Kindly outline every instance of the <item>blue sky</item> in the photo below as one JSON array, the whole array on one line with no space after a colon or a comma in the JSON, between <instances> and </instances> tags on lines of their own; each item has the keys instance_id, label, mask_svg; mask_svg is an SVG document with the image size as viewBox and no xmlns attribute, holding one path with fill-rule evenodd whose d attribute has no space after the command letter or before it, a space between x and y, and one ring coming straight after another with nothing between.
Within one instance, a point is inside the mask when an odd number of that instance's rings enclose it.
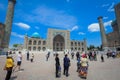
<instances>
[{"instance_id":1,"label":"blue sky","mask_svg":"<svg viewBox=\"0 0 120 80\"><path fill-rule=\"evenodd\" d=\"M103 16L104 25L105 27L106 33L108 33L112 31L111 24L112 20L114 20L116 19L115 15L114 6L115 5L120 2L119 0L17 0L17 2L15 8L14 17L12 27L12 29L10 41L10 46L11 46L16 43L24 44L24 35L27 33L30 37L34 32L38 32L42 38L47 38L47 32L48 28L52 28L66 30L70 30L70 35L71 33L70 39L73 40L82 40L85 38L87 39L87 43L88 47L90 45L100 46L101 44L101 39L98 22L97 17L99 16ZM8 0L0 0L0 22L4 23L6 15L7 6L8 4Z\"/></svg>"}]
</instances>

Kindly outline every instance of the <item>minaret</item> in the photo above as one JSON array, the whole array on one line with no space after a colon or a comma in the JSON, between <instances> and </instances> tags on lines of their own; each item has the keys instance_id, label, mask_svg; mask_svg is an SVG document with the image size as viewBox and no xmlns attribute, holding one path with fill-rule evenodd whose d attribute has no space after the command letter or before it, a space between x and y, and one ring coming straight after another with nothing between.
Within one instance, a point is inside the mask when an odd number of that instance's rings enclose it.
<instances>
[{"instance_id":1,"label":"minaret","mask_svg":"<svg viewBox=\"0 0 120 80\"><path fill-rule=\"evenodd\" d=\"M8 0L8 8L5 22L5 33L4 42L5 40L4 44L5 48L8 48L9 46L9 44L11 32L12 25L14 13L14 8L16 1L17 0Z\"/></svg>"},{"instance_id":2,"label":"minaret","mask_svg":"<svg viewBox=\"0 0 120 80\"><path fill-rule=\"evenodd\" d=\"M99 18L98 16L98 20L100 29L101 34L102 44L103 49L104 49L108 48L107 41L107 40L104 27L101 15Z\"/></svg>"}]
</instances>

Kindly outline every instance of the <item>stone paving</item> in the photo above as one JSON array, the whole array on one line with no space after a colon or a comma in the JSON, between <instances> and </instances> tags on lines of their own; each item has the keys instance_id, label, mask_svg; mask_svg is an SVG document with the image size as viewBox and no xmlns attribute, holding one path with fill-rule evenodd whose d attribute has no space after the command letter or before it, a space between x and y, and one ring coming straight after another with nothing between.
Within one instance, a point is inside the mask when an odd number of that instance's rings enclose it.
<instances>
[{"instance_id":1,"label":"stone paving","mask_svg":"<svg viewBox=\"0 0 120 80\"><path fill-rule=\"evenodd\" d=\"M24 53L23 58L23 59L21 67L21 71L17 71L17 68L13 73L11 79L12 80L84 80L79 77L77 72L76 71L76 59L71 59L71 58L70 54L69 57L71 60L71 65L69 71L69 75L70 73L69 77L67 77L62 74L61 77L59 78L55 78L55 57L51 54L49 59L50 60L46 61L46 56L45 58L46 54L44 53L34 53L35 55L34 61L32 64L31 62L26 60L26 56ZM98 54L98 60L96 61L89 61L89 66L88 75L86 80L120 80L120 58L113 59L111 58L107 59L105 55L104 58L105 56L105 62L101 62L100 60L100 56ZM6 57L4 56L0 56L0 80L4 80L6 73L7 72L3 70L3 69L5 62ZM64 54L59 54L61 66L62 68L62 72L63 74L63 60ZM16 65L16 55L13 55L15 62Z\"/></svg>"}]
</instances>

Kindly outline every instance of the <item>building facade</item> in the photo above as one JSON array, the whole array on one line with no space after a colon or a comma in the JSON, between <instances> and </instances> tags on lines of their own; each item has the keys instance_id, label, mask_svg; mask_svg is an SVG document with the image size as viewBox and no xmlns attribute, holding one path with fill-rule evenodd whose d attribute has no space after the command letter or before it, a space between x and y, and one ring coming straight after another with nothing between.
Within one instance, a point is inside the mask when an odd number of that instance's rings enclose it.
<instances>
[{"instance_id":1,"label":"building facade","mask_svg":"<svg viewBox=\"0 0 120 80\"><path fill-rule=\"evenodd\" d=\"M120 47L120 3L117 4L117 6L116 4L114 9L115 9L116 20L112 21L111 25L113 30L113 32L106 34L108 43L109 48L110 47Z\"/></svg>"},{"instance_id":2,"label":"building facade","mask_svg":"<svg viewBox=\"0 0 120 80\"><path fill-rule=\"evenodd\" d=\"M116 49L120 48L120 4L119 2L116 6L115 4L114 10L115 8L116 20L113 20L111 24L113 31L107 34L105 33L104 26L102 21L102 17L98 17L100 28L102 43L103 49L104 47L108 47L108 49L113 49L118 48Z\"/></svg>"},{"instance_id":3,"label":"building facade","mask_svg":"<svg viewBox=\"0 0 120 80\"><path fill-rule=\"evenodd\" d=\"M37 33L32 33L34 34L30 37L27 36L29 35L25 35L24 40L24 48L31 51L44 51L48 50L55 51L63 51L67 50L72 51L87 51L87 45L86 40L81 41L75 40L70 40L70 31L66 30L50 29L48 29L47 38L48 39L43 39L39 37L41 36Z\"/></svg>"}]
</instances>

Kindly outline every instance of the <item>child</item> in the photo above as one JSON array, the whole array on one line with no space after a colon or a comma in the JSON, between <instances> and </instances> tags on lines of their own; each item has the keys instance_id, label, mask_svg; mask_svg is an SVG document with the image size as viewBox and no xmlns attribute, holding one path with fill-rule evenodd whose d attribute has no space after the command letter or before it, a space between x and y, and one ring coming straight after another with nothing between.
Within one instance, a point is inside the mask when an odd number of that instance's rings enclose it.
<instances>
[{"instance_id":1,"label":"child","mask_svg":"<svg viewBox=\"0 0 120 80\"><path fill-rule=\"evenodd\" d=\"M33 62L34 56L34 54L32 52L31 58L31 62Z\"/></svg>"}]
</instances>

